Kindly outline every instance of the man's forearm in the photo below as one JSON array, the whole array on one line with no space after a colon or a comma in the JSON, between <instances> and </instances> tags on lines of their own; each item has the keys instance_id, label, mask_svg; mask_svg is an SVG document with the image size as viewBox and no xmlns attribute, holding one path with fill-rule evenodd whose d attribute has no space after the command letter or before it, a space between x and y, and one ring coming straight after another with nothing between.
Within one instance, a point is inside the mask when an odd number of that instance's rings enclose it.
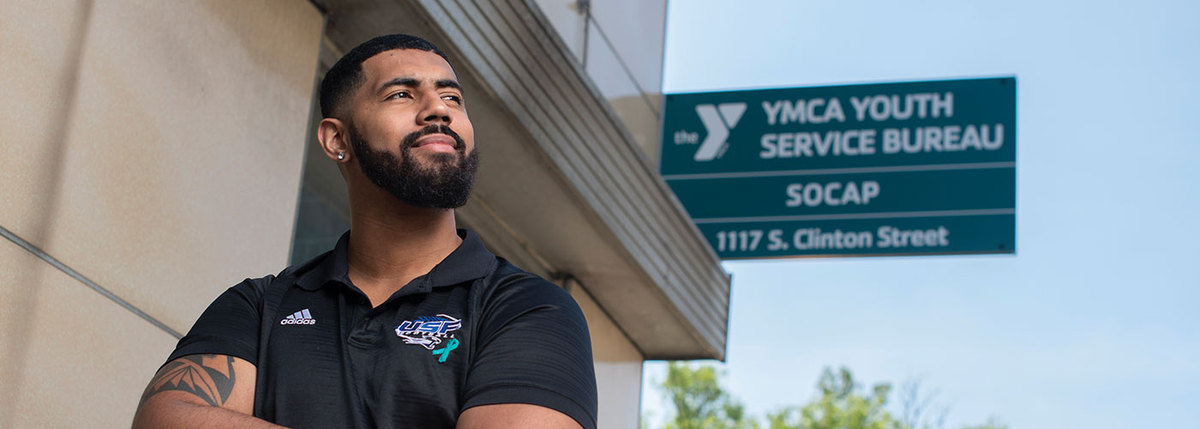
<instances>
[{"instance_id":1,"label":"man's forearm","mask_svg":"<svg viewBox=\"0 0 1200 429\"><path fill-rule=\"evenodd\" d=\"M139 409L133 421L133 428L282 428L282 427L250 415L223 408L198 404L172 397L171 392L163 392L147 400Z\"/></svg>"},{"instance_id":2,"label":"man's forearm","mask_svg":"<svg viewBox=\"0 0 1200 429\"><path fill-rule=\"evenodd\" d=\"M133 428L277 428L281 427L251 415L254 402L256 368L245 360L231 356L214 354L199 354L185 356L168 362L156 374L147 387L134 419Z\"/></svg>"}]
</instances>

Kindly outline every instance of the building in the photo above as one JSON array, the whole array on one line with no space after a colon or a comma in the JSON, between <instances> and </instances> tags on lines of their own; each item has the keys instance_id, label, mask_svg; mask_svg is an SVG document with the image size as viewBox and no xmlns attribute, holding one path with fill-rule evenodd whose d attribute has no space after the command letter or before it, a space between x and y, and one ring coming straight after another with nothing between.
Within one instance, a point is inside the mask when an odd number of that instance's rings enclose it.
<instances>
[{"instance_id":1,"label":"building","mask_svg":"<svg viewBox=\"0 0 1200 429\"><path fill-rule=\"evenodd\" d=\"M329 246L348 224L342 181L331 164L320 162L312 134L315 82L343 51L374 35L401 32L423 35L448 52L467 91L483 161L472 201L458 212L460 224L478 231L492 251L567 288L585 311L593 337L603 427L638 427L642 361L650 359L724 358L730 280L656 170L665 1L510 0L493 2L438 0L195 0L166 2L138 0L40 0L8 5L0 12L1 140L5 154L0 163L0 274L0 400L0 427L127 426L145 383L206 305L224 289L248 276L266 275Z\"/></svg>"}]
</instances>

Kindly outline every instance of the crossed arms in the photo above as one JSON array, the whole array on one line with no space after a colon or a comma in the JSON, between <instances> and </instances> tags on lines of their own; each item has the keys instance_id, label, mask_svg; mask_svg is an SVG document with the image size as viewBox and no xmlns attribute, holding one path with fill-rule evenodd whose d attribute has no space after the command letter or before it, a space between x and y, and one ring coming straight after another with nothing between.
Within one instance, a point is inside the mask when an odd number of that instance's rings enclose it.
<instances>
[{"instance_id":1,"label":"crossed arms","mask_svg":"<svg viewBox=\"0 0 1200 429\"><path fill-rule=\"evenodd\" d=\"M254 365L240 358L224 355L204 354L184 356L169 362L156 373L144 392L133 422L133 428L204 427L237 428L278 428L282 427L252 416L257 369ZM579 424L565 414L549 408L526 404L497 404L470 408L461 414L457 423L458 429L523 428L579 428Z\"/></svg>"}]
</instances>

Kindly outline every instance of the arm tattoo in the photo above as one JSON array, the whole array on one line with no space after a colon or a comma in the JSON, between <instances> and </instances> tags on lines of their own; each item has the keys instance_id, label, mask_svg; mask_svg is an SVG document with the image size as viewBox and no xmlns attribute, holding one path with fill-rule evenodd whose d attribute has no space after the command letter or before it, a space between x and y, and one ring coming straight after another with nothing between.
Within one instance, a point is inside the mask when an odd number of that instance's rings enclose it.
<instances>
[{"instance_id":1,"label":"arm tattoo","mask_svg":"<svg viewBox=\"0 0 1200 429\"><path fill-rule=\"evenodd\" d=\"M233 366L233 357L223 355L207 354L205 355L189 355L170 362L162 368L150 383L140 401L144 402L150 397L160 392L173 390L190 393L200 398L210 405L216 407L222 406L229 397L235 384L235 376Z\"/></svg>"}]
</instances>

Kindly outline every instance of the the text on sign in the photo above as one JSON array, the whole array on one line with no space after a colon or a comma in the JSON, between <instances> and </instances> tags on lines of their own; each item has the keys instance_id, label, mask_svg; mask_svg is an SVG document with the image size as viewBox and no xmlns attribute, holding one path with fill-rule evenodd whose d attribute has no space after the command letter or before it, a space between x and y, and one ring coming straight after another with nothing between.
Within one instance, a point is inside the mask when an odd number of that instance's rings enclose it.
<instances>
[{"instance_id":1,"label":"the text on sign","mask_svg":"<svg viewBox=\"0 0 1200 429\"><path fill-rule=\"evenodd\" d=\"M849 97L855 112L856 121L863 122L868 114L873 121L897 120L906 120L912 118L915 112L916 118L921 119L928 117L937 118L943 117L952 118L954 113L953 92L947 92L943 94L927 93L906 94L902 104L899 95L877 95L866 97Z\"/></svg>"},{"instance_id":2,"label":"the text on sign","mask_svg":"<svg viewBox=\"0 0 1200 429\"><path fill-rule=\"evenodd\" d=\"M854 181L843 183L839 182L819 183L793 183L788 185L785 190L787 197L785 204L788 208L801 206L814 207L820 206L865 205L880 194L880 186L878 182L867 180L860 184Z\"/></svg>"},{"instance_id":3,"label":"the text on sign","mask_svg":"<svg viewBox=\"0 0 1200 429\"><path fill-rule=\"evenodd\" d=\"M905 229L884 224L873 231L868 230L846 231L839 229L829 231L818 228L798 228L793 230L773 229L765 231L760 229L734 230L723 230L715 233L717 251L723 252L757 252L761 244L766 243L765 250L771 252L783 252L793 248L800 251L817 251L867 249L891 250L917 248L948 248L951 244L950 238L951 232L947 227L940 225L930 228Z\"/></svg>"}]
</instances>

